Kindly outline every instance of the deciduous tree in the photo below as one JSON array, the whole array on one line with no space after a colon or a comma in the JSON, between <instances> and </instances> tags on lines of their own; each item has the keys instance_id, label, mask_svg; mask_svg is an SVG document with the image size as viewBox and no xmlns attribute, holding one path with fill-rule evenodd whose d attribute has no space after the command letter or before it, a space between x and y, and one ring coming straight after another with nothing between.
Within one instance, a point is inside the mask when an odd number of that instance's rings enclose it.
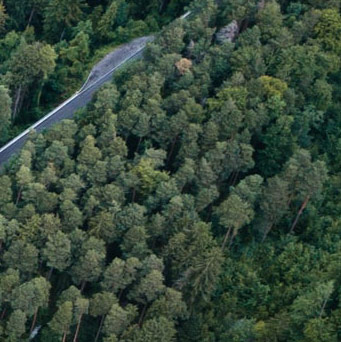
<instances>
[{"instance_id":1,"label":"deciduous tree","mask_svg":"<svg viewBox=\"0 0 341 342\"><path fill-rule=\"evenodd\" d=\"M21 108L24 97L30 86L34 84L41 86L48 76L53 72L55 65L56 54L54 50L50 45L38 42L31 44L27 44L24 40L22 42L17 50L11 57L9 64L8 82L13 94L13 104L12 119L14 120Z\"/></svg>"},{"instance_id":2,"label":"deciduous tree","mask_svg":"<svg viewBox=\"0 0 341 342\"><path fill-rule=\"evenodd\" d=\"M8 90L2 85L0 85L0 101L2 105L1 104L0 113L0 141L4 143L6 140L8 136L8 129L10 125L11 119L11 111L12 101Z\"/></svg>"}]
</instances>

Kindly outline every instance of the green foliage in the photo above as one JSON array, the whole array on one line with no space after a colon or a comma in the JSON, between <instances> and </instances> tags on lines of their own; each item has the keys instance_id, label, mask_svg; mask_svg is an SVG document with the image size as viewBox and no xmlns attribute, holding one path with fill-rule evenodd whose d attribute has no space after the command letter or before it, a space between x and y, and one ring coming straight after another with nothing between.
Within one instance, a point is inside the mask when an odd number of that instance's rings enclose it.
<instances>
[{"instance_id":1,"label":"green foliage","mask_svg":"<svg viewBox=\"0 0 341 342\"><path fill-rule=\"evenodd\" d=\"M8 16L6 12L6 9L3 3L1 3L0 6L0 32L3 32L5 27L6 20L8 19Z\"/></svg>"},{"instance_id":2,"label":"green foliage","mask_svg":"<svg viewBox=\"0 0 341 342\"><path fill-rule=\"evenodd\" d=\"M50 40L55 41L59 38L62 39L65 33L65 30L70 27L81 19L82 15L82 11L86 6L84 0L78 0L74 1L66 0L53 0L49 2L44 11L44 30L46 35Z\"/></svg>"},{"instance_id":3,"label":"green foliage","mask_svg":"<svg viewBox=\"0 0 341 342\"><path fill-rule=\"evenodd\" d=\"M65 335L69 333L69 329L71 325L72 321L72 308L73 310L72 302L68 301L65 302L59 306L57 311L54 315L52 319L49 323L49 326L52 331L59 335Z\"/></svg>"},{"instance_id":4,"label":"green foliage","mask_svg":"<svg viewBox=\"0 0 341 342\"><path fill-rule=\"evenodd\" d=\"M274 96L283 97L284 92L287 90L287 84L279 79L274 78L269 76L261 76L259 79L260 83L264 90L264 93L268 96Z\"/></svg>"},{"instance_id":5,"label":"green foliage","mask_svg":"<svg viewBox=\"0 0 341 342\"><path fill-rule=\"evenodd\" d=\"M159 183L163 181L167 181L169 178L165 172L161 172L154 169L153 161L149 159L141 159L138 165L134 169L133 167L132 173L136 176L138 180L139 188L141 188L141 194L147 194L152 193L156 188Z\"/></svg>"},{"instance_id":6,"label":"green foliage","mask_svg":"<svg viewBox=\"0 0 341 342\"><path fill-rule=\"evenodd\" d=\"M15 53L11 55L9 62L7 75L5 75L8 84L12 91L12 95L14 99L13 114L13 118L16 118L16 116L21 107L23 99L23 95L28 88L33 85L39 85L53 72L55 65L56 54L52 46L38 42L32 44L28 44L23 40Z\"/></svg>"},{"instance_id":7,"label":"green foliage","mask_svg":"<svg viewBox=\"0 0 341 342\"><path fill-rule=\"evenodd\" d=\"M113 40L115 37L114 29L125 24L127 20L127 5L125 0L113 0L110 4L98 23L96 28L100 39L105 40Z\"/></svg>"},{"instance_id":8,"label":"green foliage","mask_svg":"<svg viewBox=\"0 0 341 342\"><path fill-rule=\"evenodd\" d=\"M11 115L11 109L12 101L8 91L4 86L0 85L0 100L1 104L0 113L0 140L1 142L5 142L7 140L8 136L8 129L10 125Z\"/></svg>"},{"instance_id":9,"label":"green foliage","mask_svg":"<svg viewBox=\"0 0 341 342\"><path fill-rule=\"evenodd\" d=\"M5 120L1 114L0 137L0 143L4 143L14 136L28 124L34 122L38 116L42 116L63 99L69 96L80 87L92 65L98 62L101 57L97 52L101 50L107 54L120 44L141 36L156 32L165 24L182 13L189 0L179 2L171 1L154 2L146 5L142 3L137 4L124 0L103 1L90 3L84 0L23 0L20 4L12 0L0 1L0 82L10 89L10 95L12 99L12 123L7 121L7 108ZM54 46L46 45L45 40Z\"/></svg>"},{"instance_id":10,"label":"green foliage","mask_svg":"<svg viewBox=\"0 0 341 342\"><path fill-rule=\"evenodd\" d=\"M262 36L262 40L267 41L276 38L280 33L283 28L283 18L279 4L275 1L270 1L265 4L263 9L258 12L257 19L257 24L260 29Z\"/></svg>"},{"instance_id":11,"label":"green foliage","mask_svg":"<svg viewBox=\"0 0 341 342\"><path fill-rule=\"evenodd\" d=\"M329 8L324 10L320 12L320 17L318 22L314 28L314 30L318 40L323 46L326 50L330 50L336 53L340 53L341 46L341 42L339 38L341 30L341 19L339 14L336 9Z\"/></svg>"},{"instance_id":12,"label":"green foliage","mask_svg":"<svg viewBox=\"0 0 341 342\"><path fill-rule=\"evenodd\" d=\"M251 0L149 1L115 0L110 1L30 0L20 1L7 0L0 3L0 140L7 141L18 125L30 121L38 107L43 111L78 87L90 65L118 44L162 27L161 31L148 46L145 55L116 72L113 82L102 87L89 105L78 113L74 120L67 120L40 134L32 133L27 143L16 157L0 170L0 341L26 341L35 325L41 325L36 341L155 342L234 341L273 342L335 342L339 340L340 304L340 167L341 126L339 39L340 1L255 1ZM233 42L218 43L215 34L234 19L240 30ZM169 22L184 13L184 5L193 11L190 17Z\"/></svg>"},{"instance_id":13,"label":"green foliage","mask_svg":"<svg viewBox=\"0 0 341 342\"><path fill-rule=\"evenodd\" d=\"M25 326L27 318L24 312L20 310L15 310L11 315L7 323L6 328L6 332L8 340L11 341L15 342L16 341L20 341L20 337L25 333Z\"/></svg>"},{"instance_id":14,"label":"green foliage","mask_svg":"<svg viewBox=\"0 0 341 342\"><path fill-rule=\"evenodd\" d=\"M52 268L56 268L57 270L62 271L70 264L71 252L71 245L70 241L67 236L67 235L60 231L58 231L53 235L49 235L48 240L44 249L43 250L43 254L47 261L47 265Z\"/></svg>"}]
</instances>

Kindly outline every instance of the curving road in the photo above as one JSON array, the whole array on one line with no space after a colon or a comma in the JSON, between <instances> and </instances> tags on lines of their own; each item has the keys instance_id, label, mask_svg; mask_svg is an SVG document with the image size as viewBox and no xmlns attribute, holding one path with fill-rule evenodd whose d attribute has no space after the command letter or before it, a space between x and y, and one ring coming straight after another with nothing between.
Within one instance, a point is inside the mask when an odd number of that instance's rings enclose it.
<instances>
[{"instance_id":1,"label":"curving road","mask_svg":"<svg viewBox=\"0 0 341 342\"><path fill-rule=\"evenodd\" d=\"M105 83L111 80L113 74L117 69L130 60L142 55L147 43L154 40L154 36L148 36L135 39L129 43L123 45L111 53L95 66L91 72L88 78L80 90L70 98L22 133L8 143L0 149L0 167L21 149L27 140L29 135L30 131L40 132L48 128L64 119L72 118L75 111L83 107L90 102L94 93ZM184 20L193 13L189 11L179 18Z\"/></svg>"},{"instance_id":2,"label":"curving road","mask_svg":"<svg viewBox=\"0 0 341 342\"><path fill-rule=\"evenodd\" d=\"M12 140L0 149L0 166L6 162L21 149L27 140L31 130L35 130L36 132L40 132L48 128L64 119L72 118L75 111L83 107L90 102L93 95L103 84L111 80L114 73L117 69L130 60L139 56L142 55L144 49L149 41L153 40L153 36L149 36L136 39L127 44L123 45L110 54L110 67L102 68L102 73L96 77L96 79L89 83L89 78L81 89L70 98L18 136Z\"/></svg>"}]
</instances>

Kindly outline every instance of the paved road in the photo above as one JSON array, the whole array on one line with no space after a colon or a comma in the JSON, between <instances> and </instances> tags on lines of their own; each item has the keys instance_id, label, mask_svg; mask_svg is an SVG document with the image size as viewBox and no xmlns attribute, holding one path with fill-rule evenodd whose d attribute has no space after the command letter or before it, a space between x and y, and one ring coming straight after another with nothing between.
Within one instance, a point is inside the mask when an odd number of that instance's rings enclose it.
<instances>
[{"instance_id":1,"label":"paved road","mask_svg":"<svg viewBox=\"0 0 341 342\"><path fill-rule=\"evenodd\" d=\"M93 95L103 84L111 80L114 72L121 66L130 60L136 58L142 54L147 42L153 39L153 37L142 37L122 46L111 54L112 67L109 71L105 70L103 75L94 82L81 88L81 91L77 93L63 103L32 126L0 149L0 165L6 162L21 149L27 140L30 131L33 130L40 132L48 128L64 119L71 119L76 110L77 110L83 107L90 102Z\"/></svg>"}]
</instances>

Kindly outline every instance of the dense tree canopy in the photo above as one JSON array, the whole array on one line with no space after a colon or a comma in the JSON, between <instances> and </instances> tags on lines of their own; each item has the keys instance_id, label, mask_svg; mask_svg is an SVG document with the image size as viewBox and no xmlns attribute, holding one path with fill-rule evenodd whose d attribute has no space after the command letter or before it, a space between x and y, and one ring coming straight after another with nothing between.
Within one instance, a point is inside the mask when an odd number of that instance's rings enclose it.
<instances>
[{"instance_id":1,"label":"dense tree canopy","mask_svg":"<svg viewBox=\"0 0 341 342\"><path fill-rule=\"evenodd\" d=\"M163 26L182 13L185 6L189 4L190 0L174 1L151 1L146 5L144 1L113 0L24 0L19 2L14 0L0 0L0 86L10 90L9 94L12 102L8 104L8 100L3 98L5 90L0 91L1 102L4 106L0 113L0 143L6 142L21 129L41 116L52 107L60 103L62 98L66 98L79 88L85 80L93 65L103 53L98 51L110 51L116 46L133 38L157 32ZM8 106L11 108L11 119L8 121Z\"/></svg>"},{"instance_id":2,"label":"dense tree canopy","mask_svg":"<svg viewBox=\"0 0 341 342\"><path fill-rule=\"evenodd\" d=\"M144 56L118 71L111 83L102 87L88 106L78 112L74 120L65 120L42 134L33 133L19 154L1 169L0 177L0 341L26 341L36 326L40 328L35 340L41 342L71 341L120 342L221 342L226 341L243 342L335 342L340 340L341 303L340 290L341 227L340 184L341 113L340 90L341 70L340 57L341 1L230 0L158 1L114 0L110 1L24 0L19 6L17 1L5 0L0 3L0 141L6 142L14 125L38 114L40 106L47 106L74 86L87 73L86 64L104 44L116 44L139 34L160 31L146 49ZM186 20L177 19L187 7L193 14Z\"/></svg>"}]
</instances>

